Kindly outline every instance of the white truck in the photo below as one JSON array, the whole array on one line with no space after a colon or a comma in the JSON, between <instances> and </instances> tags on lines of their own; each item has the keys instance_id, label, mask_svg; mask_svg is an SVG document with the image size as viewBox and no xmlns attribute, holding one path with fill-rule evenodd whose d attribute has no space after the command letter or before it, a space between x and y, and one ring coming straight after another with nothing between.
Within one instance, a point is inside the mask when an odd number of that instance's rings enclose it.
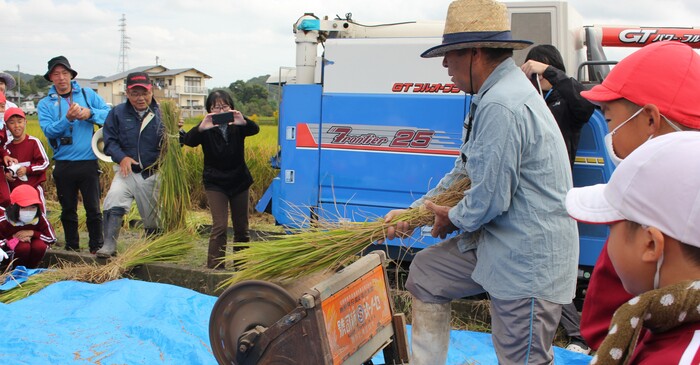
<instances>
[{"instance_id":1,"label":"white truck","mask_svg":"<svg viewBox=\"0 0 700 365\"><path fill-rule=\"evenodd\" d=\"M25 102L21 102L20 107L21 110L28 116L37 114L37 111L35 105L33 101L23 101Z\"/></svg>"}]
</instances>

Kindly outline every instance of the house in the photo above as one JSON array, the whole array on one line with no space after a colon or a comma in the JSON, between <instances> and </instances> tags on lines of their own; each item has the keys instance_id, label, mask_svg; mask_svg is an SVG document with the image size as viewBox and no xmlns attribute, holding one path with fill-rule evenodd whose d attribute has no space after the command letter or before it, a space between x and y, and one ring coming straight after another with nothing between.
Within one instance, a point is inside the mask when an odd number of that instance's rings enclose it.
<instances>
[{"instance_id":1,"label":"house","mask_svg":"<svg viewBox=\"0 0 700 365\"><path fill-rule=\"evenodd\" d=\"M95 79L79 78L77 77L72 80L76 82L77 82L80 87L83 88L87 88L92 89L92 90L97 92L97 82Z\"/></svg>"},{"instance_id":2,"label":"house","mask_svg":"<svg viewBox=\"0 0 700 365\"><path fill-rule=\"evenodd\" d=\"M97 83L97 92L106 102L112 105L116 105L126 101L125 82L128 74L134 72L144 72L148 73L154 85L153 90L154 96L158 101L173 100L181 109L185 116L202 115L206 114L204 106L208 91L205 84L206 80L212 77L194 68L169 69L161 65L136 67L127 71L93 81Z\"/></svg>"}]
</instances>

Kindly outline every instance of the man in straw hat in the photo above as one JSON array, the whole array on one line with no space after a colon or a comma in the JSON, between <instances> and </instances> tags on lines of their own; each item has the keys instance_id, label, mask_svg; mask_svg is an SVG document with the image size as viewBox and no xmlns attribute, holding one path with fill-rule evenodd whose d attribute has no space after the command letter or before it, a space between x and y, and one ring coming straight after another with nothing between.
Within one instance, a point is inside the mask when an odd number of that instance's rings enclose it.
<instances>
[{"instance_id":1,"label":"man in straw hat","mask_svg":"<svg viewBox=\"0 0 700 365\"><path fill-rule=\"evenodd\" d=\"M65 235L65 250L79 251L79 240L77 207L79 191L86 211L86 223L89 235L89 251L94 254L103 244L102 217L100 202L99 165L91 147L91 142L95 124L102 125L110 109L99 95L89 88L83 88L73 79L78 75L64 56L57 56L48 61L48 69L43 78L53 83L46 97L40 100L38 107L39 124L53 150L54 167L53 176L61 209L61 221Z\"/></svg>"},{"instance_id":2,"label":"man in straw hat","mask_svg":"<svg viewBox=\"0 0 700 365\"><path fill-rule=\"evenodd\" d=\"M580 94L600 107L607 121L610 132L605 138L605 144L612 161L617 164L640 146L651 139L668 133L685 130L700 131L700 105L695 100L700 89L700 57L690 46L677 42L661 42L646 46L626 57L613 68L602 84ZM606 243L595 265L584 302L581 321L581 333L592 348L597 349L607 334L612 316L615 310L633 297L625 291L608 254L608 243ZM688 156L677 156L682 159Z\"/></svg>"},{"instance_id":3,"label":"man in straw hat","mask_svg":"<svg viewBox=\"0 0 700 365\"><path fill-rule=\"evenodd\" d=\"M423 204L436 215L431 234L442 238L459 229L459 234L418 253L411 264L406 286L412 295L413 315L411 364L445 364L450 326L450 300L488 292L491 298L492 336L499 364L551 364L553 360L552 342L560 319L562 305L570 303L574 297L578 255L577 225L565 214L565 194L572 185L571 172L565 145L557 124L542 98L512 59L513 50L526 48L531 42L512 39L506 6L492 0L456 0L448 9L442 44L428 49L421 57L443 57L443 65L454 82L462 91L472 94L470 112L464 124L464 143L454 167L435 188L410 206L415 207ZM465 176L473 181L463 200L454 207L438 206L425 200ZM405 222L386 230L389 239L410 229ZM393 210L385 216L388 223L400 210Z\"/></svg>"}]
</instances>

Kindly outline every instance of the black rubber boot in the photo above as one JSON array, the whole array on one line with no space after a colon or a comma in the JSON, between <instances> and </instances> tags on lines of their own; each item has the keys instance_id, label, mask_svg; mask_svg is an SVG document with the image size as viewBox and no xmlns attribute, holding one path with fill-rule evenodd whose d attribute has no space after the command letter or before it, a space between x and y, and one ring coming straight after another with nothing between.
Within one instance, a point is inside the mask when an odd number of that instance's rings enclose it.
<instances>
[{"instance_id":1,"label":"black rubber boot","mask_svg":"<svg viewBox=\"0 0 700 365\"><path fill-rule=\"evenodd\" d=\"M117 242L122 225L124 215L118 213L105 211L103 219L104 225L104 244L96 253L97 257L102 258L108 258L117 255Z\"/></svg>"}]
</instances>

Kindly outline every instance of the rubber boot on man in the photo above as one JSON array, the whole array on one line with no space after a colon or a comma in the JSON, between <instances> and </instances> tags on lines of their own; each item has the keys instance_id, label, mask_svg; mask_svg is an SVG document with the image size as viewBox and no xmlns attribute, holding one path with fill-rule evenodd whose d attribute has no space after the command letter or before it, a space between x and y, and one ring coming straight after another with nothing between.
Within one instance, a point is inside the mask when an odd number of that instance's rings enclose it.
<instances>
[{"instance_id":1,"label":"rubber boot on man","mask_svg":"<svg viewBox=\"0 0 700 365\"><path fill-rule=\"evenodd\" d=\"M442 365L446 363L450 335L451 323L451 307L449 302L440 304L428 303L423 302L412 296L412 327L411 346L410 365Z\"/></svg>"},{"instance_id":2,"label":"rubber boot on man","mask_svg":"<svg viewBox=\"0 0 700 365\"><path fill-rule=\"evenodd\" d=\"M104 227L104 245L96 253L97 258L108 258L117 255L117 242L121 228L123 224L123 219L126 212L120 208L111 208L111 209L104 211L103 217Z\"/></svg>"}]
</instances>

